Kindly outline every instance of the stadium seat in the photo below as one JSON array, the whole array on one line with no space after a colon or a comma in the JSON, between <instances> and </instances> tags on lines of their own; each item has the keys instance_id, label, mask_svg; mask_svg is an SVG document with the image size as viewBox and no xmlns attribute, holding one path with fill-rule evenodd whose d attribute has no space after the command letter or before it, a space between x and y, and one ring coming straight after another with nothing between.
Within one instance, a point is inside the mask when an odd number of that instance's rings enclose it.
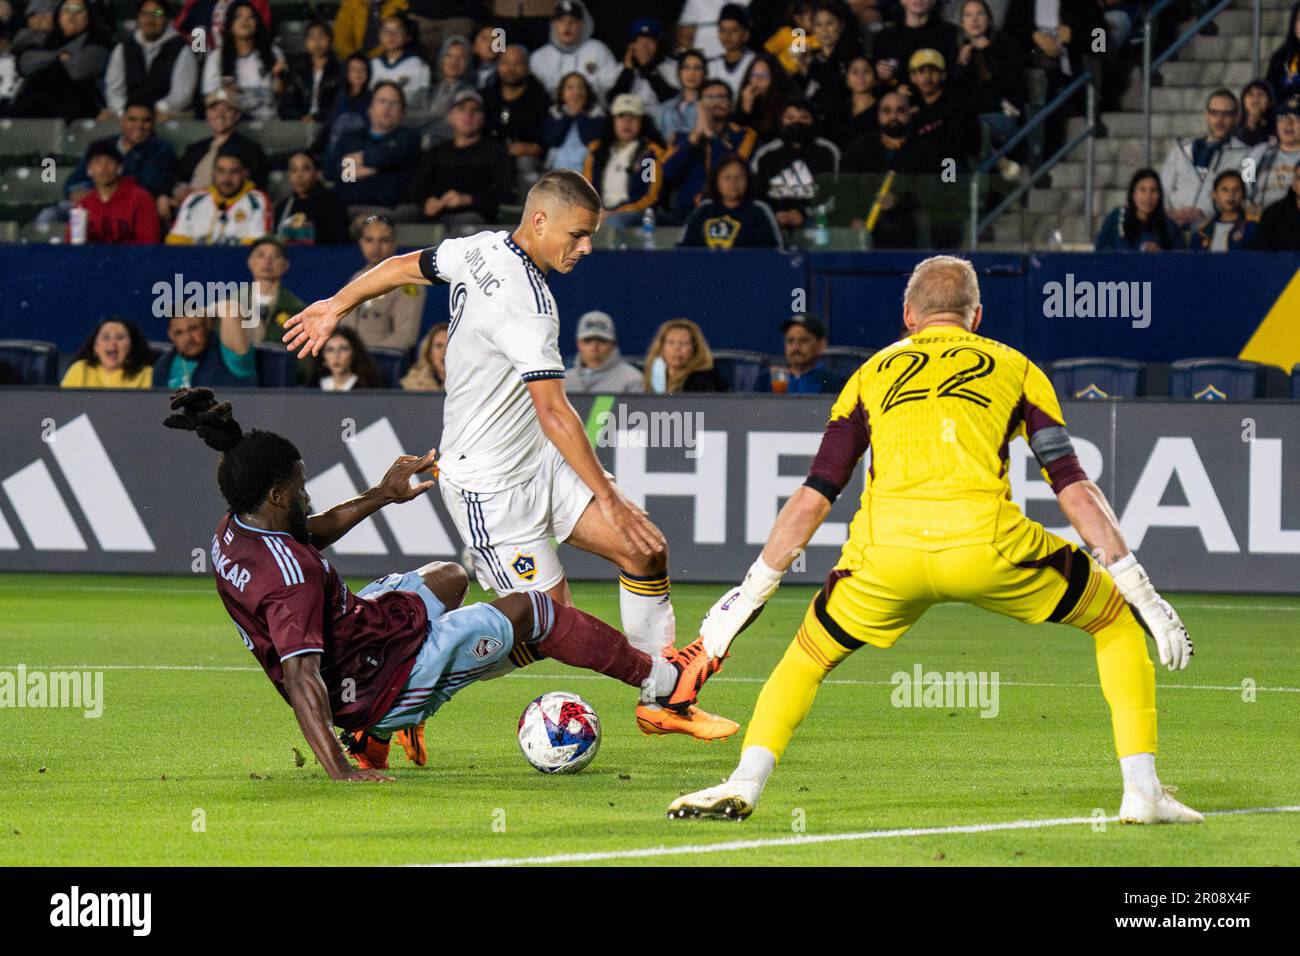
<instances>
[{"instance_id":1,"label":"stadium seat","mask_svg":"<svg viewBox=\"0 0 1300 956\"><path fill-rule=\"evenodd\" d=\"M118 121L97 122L91 119L82 119L69 122L65 128L59 152L64 160L74 164L78 162L92 142L112 136L119 136L122 130Z\"/></svg>"},{"instance_id":2,"label":"stadium seat","mask_svg":"<svg viewBox=\"0 0 1300 956\"><path fill-rule=\"evenodd\" d=\"M0 340L0 362L17 371L23 385L58 385L58 380L59 356L58 347L53 343L34 340L18 339Z\"/></svg>"},{"instance_id":3,"label":"stadium seat","mask_svg":"<svg viewBox=\"0 0 1300 956\"><path fill-rule=\"evenodd\" d=\"M291 59L305 52L305 36L307 21L301 20L275 20L276 41L287 58Z\"/></svg>"},{"instance_id":4,"label":"stadium seat","mask_svg":"<svg viewBox=\"0 0 1300 956\"><path fill-rule=\"evenodd\" d=\"M20 226L19 222L10 221L0 221L0 243L15 243L19 240Z\"/></svg>"},{"instance_id":5,"label":"stadium seat","mask_svg":"<svg viewBox=\"0 0 1300 956\"><path fill-rule=\"evenodd\" d=\"M845 380L849 378L874 354L876 350L850 346L828 346L823 353L822 359L829 371L835 376Z\"/></svg>"},{"instance_id":6,"label":"stadium seat","mask_svg":"<svg viewBox=\"0 0 1300 956\"><path fill-rule=\"evenodd\" d=\"M201 119L170 119L156 127L156 132L159 137L170 144L179 157L189 145L211 136L212 132L205 121Z\"/></svg>"},{"instance_id":7,"label":"stadium seat","mask_svg":"<svg viewBox=\"0 0 1300 956\"><path fill-rule=\"evenodd\" d=\"M410 355L402 350L381 347L369 349L370 354L391 388L400 388L400 381L410 365Z\"/></svg>"},{"instance_id":8,"label":"stadium seat","mask_svg":"<svg viewBox=\"0 0 1300 956\"><path fill-rule=\"evenodd\" d=\"M266 191L269 198L274 205L289 195L291 188L287 176L287 172L283 170L274 170L269 173Z\"/></svg>"},{"instance_id":9,"label":"stadium seat","mask_svg":"<svg viewBox=\"0 0 1300 956\"><path fill-rule=\"evenodd\" d=\"M269 159L274 162L276 157L286 157L296 150L310 147L316 134L316 126L312 123L306 123L299 120L267 120L246 123L241 128L262 146Z\"/></svg>"},{"instance_id":10,"label":"stadium seat","mask_svg":"<svg viewBox=\"0 0 1300 956\"><path fill-rule=\"evenodd\" d=\"M1077 358L1054 361L1049 365L1049 376L1058 396L1063 399L1106 399L1135 398L1140 395L1144 371L1144 363L1125 359L1104 358Z\"/></svg>"},{"instance_id":11,"label":"stadium seat","mask_svg":"<svg viewBox=\"0 0 1300 956\"><path fill-rule=\"evenodd\" d=\"M773 358L763 353L739 350L713 350L714 367L735 392L763 392L770 391L770 368Z\"/></svg>"},{"instance_id":12,"label":"stadium seat","mask_svg":"<svg viewBox=\"0 0 1300 956\"><path fill-rule=\"evenodd\" d=\"M297 386L298 358L285 348L272 344L260 343L255 346L255 353L258 387L284 388Z\"/></svg>"},{"instance_id":13,"label":"stadium seat","mask_svg":"<svg viewBox=\"0 0 1300 956\"><path fill-rule=\"evenodd\" d=\"M19 240L24 243L46 244L62 242L65 235L66 224L61 222L49 223L42 223L30 222L19 229Z\"/></svg>"},{"instance_id":14,"label":"stadium seat","mask_svg":"<svg viewBox=\"0 0 1300 956\"><path fill-rule=\"evenodd\" d=\"M60 153L64 125L61 119L0 119L0 168L39 162L42 158Z\"/></svg>"},{"instance_id":15,"label":"stadium seat","mask_svg":"<svg viewBox=\"0 0 1300 956\"><path fill-rule=\"evenodd\" d=\"M1194 358L1177 361L1171 364L1170 385L1170 396L1205 401L1245 400L1263 397L1265 376L1263 367L1256 363L1230 358Z\"/></svg>"},{"instance_id":16,"label":"stadium seat","mask_svg":"<svg viewBox=\"0 0 1300 956\"><path fill-rule=\"evenodd\" d=\"M73 168L68 166L58 166L49 174L44 174L42 167L22 167L5 170L0 176L0 203L8 205L44 205L56 203L62 199L62 185L70 178Z\"/></svg>"},{"instance_id":17,"label":"stadium seat","mask_svg":"<svg viewBox=\"0 0 1300 956\"><path fill-rule=\"evenodd\" d=\"M432 223L396 223L398 248L425 248L438 244L447 235L447 230L444 225Z\"/></svg>"}]
</instances>

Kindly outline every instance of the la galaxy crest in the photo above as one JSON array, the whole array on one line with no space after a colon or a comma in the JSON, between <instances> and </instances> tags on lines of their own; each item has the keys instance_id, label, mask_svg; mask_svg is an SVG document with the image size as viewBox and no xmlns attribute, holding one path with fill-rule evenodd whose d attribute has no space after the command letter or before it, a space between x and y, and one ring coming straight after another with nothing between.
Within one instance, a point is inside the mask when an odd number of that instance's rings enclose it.
<instances>
[{"instance_id":1,"label":"la galaxy crest","mask_svg":"<svg viewBox=\"0 0 1300 956\"><path fill-rule=\"evenodd\" d=\"M531 553L525 554L521 553L517 553L510 566L520 578L527 582L531 582L535 578L537 571L535 556Z\"/></svg>"}]
</instances>

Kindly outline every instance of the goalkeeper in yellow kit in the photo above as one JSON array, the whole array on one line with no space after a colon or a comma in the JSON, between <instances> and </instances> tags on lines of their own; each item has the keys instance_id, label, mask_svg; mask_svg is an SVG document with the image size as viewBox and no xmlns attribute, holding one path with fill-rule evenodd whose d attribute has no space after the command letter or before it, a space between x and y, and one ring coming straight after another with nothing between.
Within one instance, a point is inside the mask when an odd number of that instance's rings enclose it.
<instances>
[{"instance_id":1,"label":"goalkeeper in yellow kit","mask_svg":"<svg viewBox=\"0 0 1300 956\"><path fill-rule=\"evenodd\" d=\"M1081 628L1093 636L1102 691L1109 705L1124 785L1119 817L1124 823L1202 822L1201 815L1174 799L1155 776L1157 742L1154 668L1146 649L1145 632L1153 636L1162 662L1172 670L1186 668L1193 646L1177 613L1158 594L1126 545L1107 500L1077 462L1053 388L1044 373L1016 350L976 334L982 317L977 278L968 261L939 255L917 265L903 300L907 337L877 353L856 372L839 395L806 482L785 504L760 555L740 587L727 592L708 613L701 628L704 648L720 665L736 635L755 618L798 552L806 546L868 448L872 456L865 489L837 565L811 604L791 645L763 688L747 732L739 766L725 783L680 797L669 806L669 817L744 819L752 812L770 773L810 708L822 679L859 647L890 648L932 604L958 600L1030 623L1055 622ZM1027 440L1067 516L1092 555L1030 521L1010 499L1007 444L1018 434Z\"/></svg>"}]
</instances>

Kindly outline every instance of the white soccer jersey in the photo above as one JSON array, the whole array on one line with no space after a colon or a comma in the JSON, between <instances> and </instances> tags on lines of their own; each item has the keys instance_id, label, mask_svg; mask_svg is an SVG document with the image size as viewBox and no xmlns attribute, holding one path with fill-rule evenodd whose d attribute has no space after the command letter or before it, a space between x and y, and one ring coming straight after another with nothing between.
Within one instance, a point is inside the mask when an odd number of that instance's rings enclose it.
<instances>
[{"instance_id":1,"label":"white soccer jersey","mask_svg":"<svg viewBox=\"0 0 1300 956\"><path fill-rule=\"evenodd\" d=\"M454 484L473 492L494 492L515 486L536 475L546 441L526 386L527 381L564 377L565 371L558 345L558 310L543 273L505 230L446 240L420 253L420 268L428 280L450 284L444 422L439 459L440 471Z\"/></svg>"}]
</instances>

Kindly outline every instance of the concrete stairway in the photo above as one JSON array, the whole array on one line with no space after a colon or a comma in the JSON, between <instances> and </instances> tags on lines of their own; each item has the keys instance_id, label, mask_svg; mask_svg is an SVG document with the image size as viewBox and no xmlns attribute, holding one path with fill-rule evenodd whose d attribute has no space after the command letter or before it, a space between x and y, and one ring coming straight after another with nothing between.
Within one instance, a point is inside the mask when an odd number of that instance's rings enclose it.
<instances>
[{"instance_id":1,"label":"concrete stairway","mask_svg":"<svg viewBox=\"0 0 1300 956\"><path fill-rule=\"evenodd\" d=\"M1124 202L1130 176L1143 165L1145 126L1142 111L1141 67L1133 69L1129 85L1121 104L1124 111L1101 114L1109 135L1096 141L1095 193L1092 221L1084 216L1085 144L1079 146L1051 171L1052 187L1030 189L1026 206L1010 209L994 224L992 242L981 242L981 249L1052 248L1059 242L1066 247L1090 246L1107 212ZM1224 86L1237 94L1252 78L1250 48L1253 10L1251 0L1237 0L1215 19L1220 31L1216 37L1198 36L1161 70L1163 85L1152 89L1152 165L1158 170L1175 139L1204 133L1203 107L1211 91ZM1269 55L1281 44L1288 28L1287 17L1293 0L1262 0L1260 71L1265 72ZM1084 128L1083 118L1069 120L1068 135L1073 136Z\"/></svg>"}]
</instances>

